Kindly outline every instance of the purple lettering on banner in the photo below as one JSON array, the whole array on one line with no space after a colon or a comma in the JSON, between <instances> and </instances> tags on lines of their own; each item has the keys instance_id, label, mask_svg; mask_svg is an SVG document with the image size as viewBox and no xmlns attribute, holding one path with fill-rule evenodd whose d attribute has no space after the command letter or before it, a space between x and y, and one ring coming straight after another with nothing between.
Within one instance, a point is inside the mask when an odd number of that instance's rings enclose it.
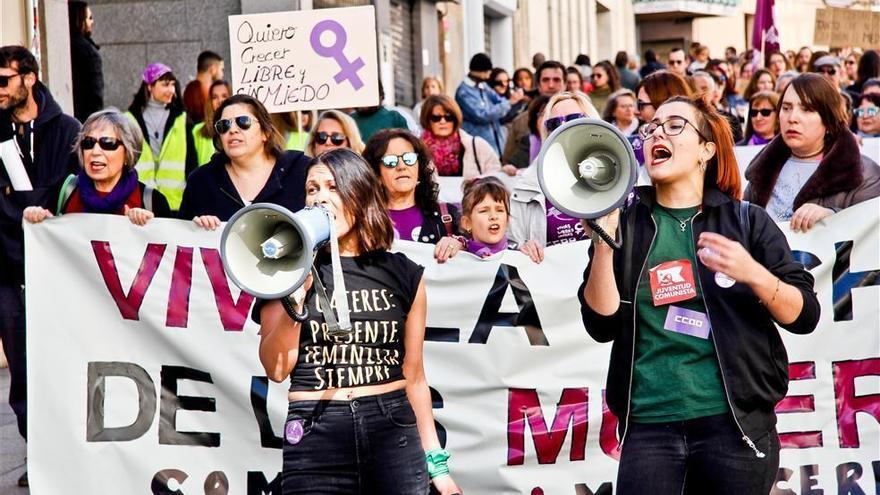
<instances>
[{"instance_id":1,"label":"purple lettering on banner","mask_svg":"<svg viewBox=\"0 0 880 495\"><path fill-rule=\"evenodd\" d=\"M343 51L347 42L347 34L344 27L339 23L333 20L324 20L315 25L310 36L310 42L312 47L317 54L323 57L332 58L337 62L341 70L333 78L338 84L345 80L349 80L356 91L365 85L357 73L362 68L366 65L363 59L359 57L353 61L349 61ZM321 43L321 36L326 32L330 32L334 34L335 40L331 46L326 46Z\"/></svg>"},{"instance_id":2,"label":"purple lettering on banner","mask_svg":"<svg viewBox=\"0 0 880 495\"><path fill-rule=\"evenodd\" d=\"M670 331L704 339L708 338L710 331L710 324L706 314L671 305L668 310L664 326L665 329Z\"/></svg>"}]
</instances>

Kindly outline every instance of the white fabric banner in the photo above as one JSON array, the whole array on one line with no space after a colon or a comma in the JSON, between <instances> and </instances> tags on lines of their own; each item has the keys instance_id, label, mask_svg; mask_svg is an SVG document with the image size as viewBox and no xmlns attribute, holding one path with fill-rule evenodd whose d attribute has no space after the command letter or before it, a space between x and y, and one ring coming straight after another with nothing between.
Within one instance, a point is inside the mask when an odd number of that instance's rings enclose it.
<instances>
[{"instance_id":1,"label":"white fabric banner","mask_svg":"<svg viewBox=\"0 0 880 495\"><path fill-rule=\"evenodd\" d=\"M28 464L32 493L141 493L280 494L280 436L286 412L286 384L268 384L258 359L258 327L248 318L252 299L225 279L217 250L219 232L202 232L187 221L155 219L143 228L131 225L125 217L72 214L25 227L27 254L29 381L29 421ZM576 295L587 260L585 242L551 247L539 266L512 250L483 261L464 253L442 266L431 259L431 246L407 243L397 246L425 268L429 307L425 363L441 434L452 454L451 469L467 494L611 494L617 465L615 419L603 411L603 395L610 345L593 342L582 327ZM781 403L778 428L784 443L777 494L834 493L875 493L880 471L880 286L880 198L836 214L807 234L788 234L791 245L812 269L823 310L820 325L811 335L797 336L782 331L791 363L792 380L788 397Z\"/></svg>"}]
</instances>

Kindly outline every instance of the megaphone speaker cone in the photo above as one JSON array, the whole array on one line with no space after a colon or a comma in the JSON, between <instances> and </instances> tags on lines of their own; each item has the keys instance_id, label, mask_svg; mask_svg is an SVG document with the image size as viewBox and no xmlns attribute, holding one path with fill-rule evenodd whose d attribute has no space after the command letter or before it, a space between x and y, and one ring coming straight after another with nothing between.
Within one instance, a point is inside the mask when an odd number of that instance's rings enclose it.
<instances>
[{"instance_id":1,"label":"megaphone speaker cone","mask_svg":"<svg viewBox=\"0 0 880 495\"><path fill-rule=\"evenodd\" d=\"M539 184L546 198L561 211L573 217L587 219L600 218L623 204L636 182L638 171L638 165L630 143L616 127L604 121L584 118L568 122L554 131L543 143L537 164Z\"/></svg>"},{"instance_id":2,"label":"megaphone speaker cone","mask_svg":"<svg viewBox=\"0 0 880 495\"><path fill-rule=\"evenodd\" d=\"M221 257L226 273L234 283L244 291L263 299L277 299L287 296L303 284L311 268L314 251L330 238L330 215L322 208L307 208L294 213L278 205L266 203L257 203L240 210L227 223L221 236Z\"/></svg>"}]
</instances>

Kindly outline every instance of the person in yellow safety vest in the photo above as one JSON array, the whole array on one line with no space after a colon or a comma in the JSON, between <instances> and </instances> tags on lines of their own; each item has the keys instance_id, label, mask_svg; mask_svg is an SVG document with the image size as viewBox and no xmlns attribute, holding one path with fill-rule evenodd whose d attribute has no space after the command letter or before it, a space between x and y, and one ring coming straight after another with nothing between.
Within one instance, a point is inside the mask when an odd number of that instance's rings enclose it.
<instances>
[{"instance_id":1,"label":"person in yellow safety vest","mask_svg":"<svg viewBox=\"0 0 880 495\"><path fill-rule=\"evenodd\" d=\"M290 112L271 114L272 122L279 131L284 139L286 150L291 150L304 151L308 142L308 136L311 124L315 119L316 115L316 111L304 111L299 119L302 127L300 130L296 112Z\"/></svg>"},{"instance_id":2,"label":"person in yellow safety vest","mask_svg":"<svg viewBox=\"0 0 880 495\"><path fill-rule=\"evenodd\" d=\"M187 177L197 166L197 157L192 135L192 125L188 121L181 100L179 83L168 66L160 63L151 63L143 72L141 85L128 110L127 115L139 124L144 135L144 140L141 156L135 167L142 182L161 192L168 200L171 209L175 211L179 208Z\"/></svg>"},{"instance_id":3,"label":"person in yellow safety vest","mask_svg":"<svg viewBox=\"0 0 880 495\"><path fill-rule=\"evenodd\" d=\"M195 125L192 130L192 135L196 151L198 167L208 163L213 155L217 150L215 147L214 140L216 133L212 124L214 113L221 103L231 96L232 92L230 84L224 80L217 80L210 85L207 99L204 106L205 112L205 116L204 121Z\"/></svg>"}]
</instances>

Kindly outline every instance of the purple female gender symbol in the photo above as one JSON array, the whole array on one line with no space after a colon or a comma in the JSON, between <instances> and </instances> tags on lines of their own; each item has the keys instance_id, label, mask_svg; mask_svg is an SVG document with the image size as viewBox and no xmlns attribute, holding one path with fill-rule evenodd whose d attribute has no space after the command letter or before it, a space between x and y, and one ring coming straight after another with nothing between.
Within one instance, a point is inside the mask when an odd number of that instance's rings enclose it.
<instances>
[{"instance_id":1,"label":"purple female gender symbol","mask_svg":"<svg viewBox=\"0 0 880 495\"><path fill-rule=\"evenodd\" d=\"M364 84L356 72L365 66L365 62L359 57L353 61L349 61L343 51L347 42L347 34L343 26L339 23L333 20L324 20L315 25L310 36L310 42L313 50L322 57L333 58L342 70L333 77L338 84L345 80L349 80L356 91L359 90ZM321 43L321 38L322 34L329 31L335 35L335 42L330 46L326 46Z\"/></svg>"}]
</instances>

